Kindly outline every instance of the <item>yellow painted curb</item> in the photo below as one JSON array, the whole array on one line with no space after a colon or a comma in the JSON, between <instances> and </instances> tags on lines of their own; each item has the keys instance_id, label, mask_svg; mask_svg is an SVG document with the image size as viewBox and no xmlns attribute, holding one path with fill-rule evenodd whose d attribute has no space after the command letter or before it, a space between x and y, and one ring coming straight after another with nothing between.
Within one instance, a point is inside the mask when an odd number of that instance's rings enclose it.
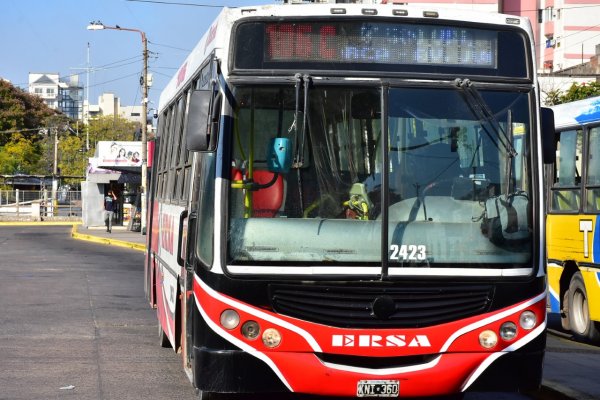
<instances>
[{"instance_id":1,"label":"yellow painted curb","mask_svg":"<svg viewBox=\"0 0 600 400\"><path fill-rule=\"evenodd\" d=\"M0 221L0 226L42 226L46 225L47 226L73 226L80 225L82 222L66 221Z\"/></svg>"},{"instance_id":2,"label":"yellow painted curb","mask_svg":"<svg viewBox=\"0 0 600 400\"><path fill-rule=\"evenodd\" d=\"M140 243L134 243L116 239L109 238L105 238L87 234L82 234L77 231L77 225L74 225L72 229L71 236L75 239L89 241L97 243L118 246L132 249L141 251L145 251L145 245Z\"/></svg>"}]
</instances>

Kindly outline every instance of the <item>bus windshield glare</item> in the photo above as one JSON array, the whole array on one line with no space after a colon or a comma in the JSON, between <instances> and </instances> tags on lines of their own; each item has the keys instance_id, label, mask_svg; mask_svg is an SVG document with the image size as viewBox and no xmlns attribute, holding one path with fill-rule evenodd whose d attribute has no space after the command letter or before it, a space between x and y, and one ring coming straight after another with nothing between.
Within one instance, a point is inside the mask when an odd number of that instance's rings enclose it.
<instances>
[{"instance_id":1,"label":"bus windshield glare","mask_svg":"<svg viewBox=\"0 0 600 400\"><path fill-rule=\"evenodd\" d=\"M235 89L234 136L232 143L232 167L229 194L229 224L227 262L230 266L259 265L266 268L297 265L324 266L379 266L385 256L391 272L408 267L453 268L530 268L533 242L531 223L530 97L528 93L478 89L476 100L458 88L444 87L390 88L386 99L387 107L382 107L382 91L376 88L313 85L307 93L292 86L240 86ZM267 155L271 138L288 138L295 163L289 171L275 174L268 171ZM382 229L387 229L387 246L381 247ZM387 141L383 139L384 117L387 121ZM389 182L386 190L383 178L385 173Z\"/></svg>"}]
</instances>

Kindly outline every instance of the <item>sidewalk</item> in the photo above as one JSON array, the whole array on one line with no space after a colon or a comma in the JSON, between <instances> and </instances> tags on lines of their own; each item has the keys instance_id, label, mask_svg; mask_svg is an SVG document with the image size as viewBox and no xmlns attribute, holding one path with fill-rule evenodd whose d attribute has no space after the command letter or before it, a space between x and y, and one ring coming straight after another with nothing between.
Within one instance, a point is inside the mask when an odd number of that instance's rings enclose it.
<instances>
[{"instance_id":1,"label":"sidewalk","mask_svg":"<svg viewBox=\"0 0 600 400\"><path fill-rule=\"evenodd\" d=\"M133 232L128 230L123 226L113 226L111 233L106 232L106 228L104 226L94 227L86 227L79 225L74 225L72 231L71 236L76 239L89 241L111 245L125 247L141 251L145 251L146 235L141 234L140 232Z\"/></svg>"}]
</instances>

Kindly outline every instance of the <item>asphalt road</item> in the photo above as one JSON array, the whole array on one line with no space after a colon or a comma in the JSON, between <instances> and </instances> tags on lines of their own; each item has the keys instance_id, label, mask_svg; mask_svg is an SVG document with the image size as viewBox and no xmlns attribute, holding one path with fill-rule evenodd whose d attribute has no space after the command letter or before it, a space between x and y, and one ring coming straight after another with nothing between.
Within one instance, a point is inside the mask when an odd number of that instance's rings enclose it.
<instances>
[{"instance_id":1,"label":"asphalt road","mask_svg":"<svg viewBox=\"0 0 600 400\"><path fill-rule=\"evenodd\" d=\"M71 227L11 227L1 226L0 234L0 399L173 399L195 399L194 392L180 365L180 359L172 350L161 348L158 344L155 312L149 308L143 297L143 252L117 247L101 245L70 239Z\"/></svg>"},{"instance_id":2,"label":"asphalt road","mask_svg":"<svg viewBox=\"0 0 600 400\"><path fill-rule=\"evenodd\" d=\"M143 294L143 253L137 250L71 239L71 226L0 226L0 400L7 399L195 399L195 394L180 365L180 358L171 350L158 346L156 313L148 307ZM468 393L464 400L488 400L565 399L542 392L532 396L509 393ZM561 350L565 345L555 340L549 342L550 348L560 355L545 369L559 382L568 351ZM252 396L254 400L267 400L267 396ZM288 396L276 396L268 399L285 400ZM578 344L570 344L584 354L588 349L581 351ZM592 358L589 366L598 364Z\"/></svg>"}]
</instances>

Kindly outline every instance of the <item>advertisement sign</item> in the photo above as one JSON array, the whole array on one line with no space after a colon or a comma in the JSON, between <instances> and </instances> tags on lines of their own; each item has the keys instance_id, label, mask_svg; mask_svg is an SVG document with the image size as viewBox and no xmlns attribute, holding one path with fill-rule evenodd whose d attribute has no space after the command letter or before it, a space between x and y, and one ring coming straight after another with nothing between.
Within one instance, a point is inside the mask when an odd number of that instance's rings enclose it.
<instances>
[{"instance_id":1,"label":"advertisement sign","mask_svg":"<svg viewBox=\"0 0 600 400\"><path fill-rule=\"evenodd\" d=\"M100 141L97 146L97 151L98 167L141 167L142 163L141 156L141 142L135 141Z\"/></svg>"}]
</instances>

